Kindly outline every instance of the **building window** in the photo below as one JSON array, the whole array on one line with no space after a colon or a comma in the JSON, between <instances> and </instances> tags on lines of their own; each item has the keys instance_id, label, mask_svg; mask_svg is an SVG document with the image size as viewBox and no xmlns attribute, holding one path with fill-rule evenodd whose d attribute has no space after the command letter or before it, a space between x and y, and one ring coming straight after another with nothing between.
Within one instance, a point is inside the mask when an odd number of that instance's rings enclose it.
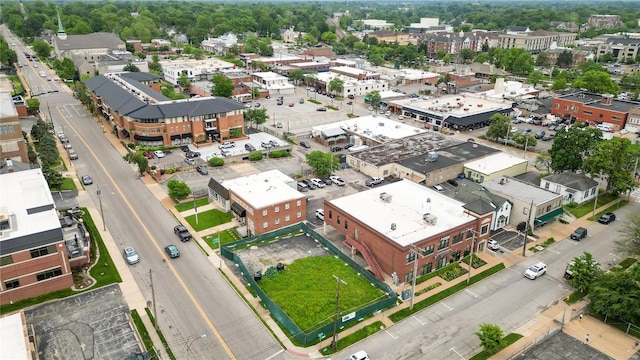
<instances>
[{"instance_id":1,"label":"building window","mask_svg":"<svg viewBox=\"0 0 640 360\"><path fill-rule=\"evenodd\" d=\"M408 264L412 262L416 259L416 253L414 251L410 251L406 256L406 258L405 263Z\"/></svg>"},{"instance_id":2,"label":"building window","mask_svg":"<svg viewBox=\"0 0 640 360\"><path fill-rule=\"evenodd\" d=\"M434 245L432 244L422 249L422 255L425 256L433 253L434 251Z\"/></svg>"},{"instance_id":3,"label":"building window","mask_svg":"<svg viewBox=\"0 0 640 360\"><path fill-rule=\"evenodd\" d=\"M37 281L42 281L44 280L62 275L62 271L60 267L55 269L49 270L38 274L36 275Z\"/></svg>"},{"instance_id":4,"label":"building window","mask_svg":"<svg viewBox=\"0 0 640 360\"><path fill-rule=\"evenodd\" d=\"M290 207L289 203L286 203L284 206L285 210L288 210Z\"/></svg>"},{"instance_id":5,"label":"building window","mask_svg":"<svg viewBox=\"0 0 640 360\"><path fill-rule=\"evenodd\" d=\"M348 229L348 220L345 219L344 224L344 228L347 229Z\"/></svg>"},{"instance_id":6,"label":"building window","mask_svg":"<svg viewBox=\"0 0 640 360\"><path fill-rule=\"evenodd\" d=\"M444 249L445 248L449 246L449 236L443 237L445 238L440 239L438 246L438 250Z\"/></svg>"},{"instance_id":7,"label":"building window","mask_svg":"<svg viewBox=\"0 0 640 360\"><path fill-rule=\"evenodd\" d=\"M341 222L341 218L339 214L337 217L337 224L340 224Z\"/></svg>"},{"instance_id":8,"label":"building window","mask_svg":"<svg viewBox=\"0 0 640 360\"><path fill-rule=\"evenodd\" d=\"M489 226L488 224L481 226L481 235L485 235L488 231L489 230Z\"/></svg>"},{"instance_id":9,"label":"building window","mask_svg":"<svg viewBox=\"0 0 640 360\"><path fill-rule=\"evenodd\" d=\"M431 272L433 267L433 264L430 262L427 263L421 267L420 273L421 275L425 275Z\"/></svg>"},{"instance_id":10,"label":"building window","mask_svg":"<svg viewBox=\"0 0 640 360\"><path fill-rule=\"evenodd\" d=\"M546 212L549 212L551 209L551 205L548 205L546 209Z\"/></svg>"},{"instance_id":11,"label":"building window","mask_svg":"<svg viewBox=\"0 0 640 360\"><path fill-rule=\"evenodd\" d=\"M290 215L286 215L285 217L285 221L288 222L290 221Z\"/></svg>"},{"instance_id":12,"label":"building window","mask_svg":"<svg viewBox=\"0 0 640 360\"><path fill-rule=\"evenodd\" d=\"M264 210L263 211L263 216L267 216L268 212L266 209Z\"/></svg>"},{"instance_id":13,"label":"building window","mask_svg":"<svg viewBox=\"0 0 640 360\"><path fill-rule=\"evenodd\" d=\"M330 209L329 214L329 219L332 219L332 212Z\"/></svg>"},{"instance_id":14,"label":"building window","mask_svg":"<svg viewBox=\"0 0 640 360\"><path fill-rule=\"evenodd\" d=\"M17 288L20 286L19 281L18 279L13 279L15 280L10 280L5 282L5 287L7 290Z\"/></svg>"},{"instance_id":15,"label":"building window","mask_svg":"<svg viewBox=\"0 0 640 360\"><path fill-rule=\"evenodd\" d=\"M452 244L456 244L462 241L463 233L458 233L460 234L455 235L453 238Z\"/></svg>"},{"instance_id":16,"label":"building window","mask_svg":"<svg viewBox=\"0 0 640 360\"><path fill-rule=\"evenodd\" d=\"M275 212L278 213L279 211L279 206L275 206Z\"/></svg>"},{"instance_id":17,"label":"building window","mask_svg":"<svg viewBox=\"0 0 640 360\"><path fill-rule=\"evenodd\" d=\"M298 212L297 214L297 218L301 218L301 212Z\"/></svg>"},{"instance_id":18,"label":"building window","mask_svg":"<svg viewBox=\"0 0 640 360\"><path fill-rule=\"evenodd\" d=\"M276 218L274 222L276 226L277 225L280 224L280 219L278 218Z\"/></svg>"},{"instance_id":19,"label":"building window","mask_svg":"<svg viewBox=\"0 0 640 360\"><path fill-rule=\"evenodd\" d=\"M297 205L298 207L301 206L301 200L297 200Z\"/></svg>"},{"instance_id":20,"label":"building window","mask_svg":"<svg viewBox=\"0 0 640 360\"><path fill-rule=\"evenodd\" d=\"M266 222L263 222L263 228L268 228L268 222L264 221Z\"/></svg>"},{"instance_id":21,"label":"building window","mask_svg":"<svg viewBox=\"0 0 640 360\"><path fill-rule=\"evenodd\" d=\"M405 275L404 279L405 283L408 283L412 281L413 279L413 272L410 272L406 274Z\"/></svg>"},{"instance_id":22,"label":"building window","mask_svg":"<svg viewBox=\"0 0 640 360\"><path fill-rule=\"evenodd\" d=\"M0 257L0 266L3 266L8 265L13 263L13 260L12 255L8 255Z\"/></svg>"},{"instance_id":23,"label":"building window","mask_svg":"<svg viewBox=\"0 0 640 360\"><path fill-rule=\"evenodd\" d=\"M437 260L436 265L436 269L439 269L445 266L446 266L447 262L447 258L448 257L444 256Z\"/></svg>"},{"instance_id":24,"label":"building window","mask_svg":"<svg viewBox=\"0 0 640 360\"><path fill-rule=\"evenodd\" d=\"M31 256L31 258L35 258L46 255L56 253L56 246L54 245L50 245L48 246L30 250Z\"/></svg>"}]
</instances>

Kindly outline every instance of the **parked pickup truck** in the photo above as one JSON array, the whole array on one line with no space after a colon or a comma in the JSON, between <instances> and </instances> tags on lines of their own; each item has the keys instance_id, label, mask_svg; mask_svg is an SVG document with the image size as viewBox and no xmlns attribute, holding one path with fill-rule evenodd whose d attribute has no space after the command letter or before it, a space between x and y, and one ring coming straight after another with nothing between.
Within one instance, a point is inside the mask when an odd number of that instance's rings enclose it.
<instances>
[{"instance_id":1,"label":"parked pickup truck","mask_svg":"<svg viewBox=\"0 0 640 360\"><path fill-rule=\"evenodd\" d=\"M234 142L224 142L219 145L219 149L228 149L236 147Z\"/></svg>"},{"instance_id":2,"label":"parked pickup truck","mask_svg":"<svg viewBox=\"0 0 640 360\"><path fill-rule=\"evenodd\" d=\"M179 237L182 242L191 240L192 236L191 235L185 226L180 225L176 225L174 228L174 233Z\"/></svg>"}]
</instances>

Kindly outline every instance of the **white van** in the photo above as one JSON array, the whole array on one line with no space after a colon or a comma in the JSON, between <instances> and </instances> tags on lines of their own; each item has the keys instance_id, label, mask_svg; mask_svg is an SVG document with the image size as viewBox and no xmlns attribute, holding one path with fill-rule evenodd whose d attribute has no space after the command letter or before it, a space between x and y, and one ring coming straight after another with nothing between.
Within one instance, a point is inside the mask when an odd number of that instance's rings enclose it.
<instances>
[{"instance_id":1,"label":"white van","mask_svg":"<svg viewBox=\"0 0 640 360\"><path fill-rule=\"evenodd\" d=\"M603 124L599 124L595 127L598 129L605 132L609 132L613 131L613 126L612 124L608 124L602 123Z\"/></svg>"},{"instance_id":2,"label":"white van","mask_svg":"<svg viewBox=\"0 0 640 360\"><path fill-rule=\"evenodd\" d=\"M345 359L348 360L369 360L369 358L366 352L361 350L353 354L347 358Z\"/></svg>"},{"instance_id":3,"label":"white van","mask_svg":"<svg viewBox=\"0 0 640 360\"><path fill-rule=\"evenodd\" d=\"M45 71L41 70L40 69L39 74L41 77L46 77L46 75Z\"/></svg>"},{"instance_id":4,"label":"white van","mask_svg":"<svg viewBox=\"0 0 640 360\"><path fill-rule=\"evenodd\" d=\"M317 209L315 213L316 218L317 218L324 221L324 210L322 209Z\"/></svg>"}]
</instances>

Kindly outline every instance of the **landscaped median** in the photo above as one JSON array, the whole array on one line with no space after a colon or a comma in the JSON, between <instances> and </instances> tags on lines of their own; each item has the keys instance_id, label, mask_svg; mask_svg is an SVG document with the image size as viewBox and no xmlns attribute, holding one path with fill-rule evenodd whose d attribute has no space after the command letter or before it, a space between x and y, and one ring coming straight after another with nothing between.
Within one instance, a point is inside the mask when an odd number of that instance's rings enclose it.
<instances>
[{"instance_id":1,"label":"landscaped median","mask_svg":"<svg viewBox=\"0 0 640 360\"><path fill-rule=\"evenodd\" d=\"M403 309L388 316L389 319L395 323L400 321L427 307L432 305L486 278L500 271L505 268L505 264L500 263L478 274L471 277L469 283L462 281L427 298L418 302L414 303L413 309L407 308Z\"/></svg>"}]
</instances>

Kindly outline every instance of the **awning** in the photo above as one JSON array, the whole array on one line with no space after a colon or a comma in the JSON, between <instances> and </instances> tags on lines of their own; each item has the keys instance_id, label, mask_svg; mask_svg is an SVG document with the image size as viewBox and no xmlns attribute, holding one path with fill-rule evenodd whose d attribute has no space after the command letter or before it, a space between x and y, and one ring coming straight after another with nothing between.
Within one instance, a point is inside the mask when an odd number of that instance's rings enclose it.
<instances>
[{"instance_id":1,"label":"awning","mask_svg":"<svg viewBox=\"0 0 640 360\"><path fill-rule=\"evenodd\" d=\"M235 202L231 204L231 210L235 213L240 217L246 217L246 210L239 204Z\"/></svg>"},{"instance_id":2,"label":"awning","mask_svg":"<svg viewBox=\"0 0 640 360\"><path fill-rule=\"evenodd\" d=\"M190 133L185 133L187 134L175 135L171 135L170 139L173 140L188 138L192 138L192 134Z\"/></svg>"},{"instance_id":3,"label":"awning","mask_svg":"<svg viewBox=\"0 0 640 360\"><path fill-rule=\"evenodd\" d=\"M342 135L346 135L346 133L340 128L332 128L330 129L326 129L321 131L323 137L327 138Z\"/></svg>"},{"instance_id":4,"label":"awning","mask_svg":"<svg viewBox=\"0 0 640 360\"><path fill-rule=\"evenodd\" d=\"M130 136L129 132L125 129L122 129L121 132L123 136L128 137Z\"/></svg>"},{"instance_id":5,"label":"awning","mask_svg":"<svg viewBox=\"0 0 640 360\"><path fill-rule=\"evenodd\" d=\"M559 208L552 211L548 213L534 219L534 224L535 226L539 226L545 224L550 221L563 214L563 209L564 208L560 207Z\"/></svg>"},{"instance_id":6,"label":"awning","mask_svg":"<svg viewBox=\"0 0 640 360\"><path fill-rule=\"evenodd\" d=\"M141 141L163 141L163 137L161 136L145 136L137 134L135 134L134 137L134 139Z\"/></svg>"}]
</instances>

